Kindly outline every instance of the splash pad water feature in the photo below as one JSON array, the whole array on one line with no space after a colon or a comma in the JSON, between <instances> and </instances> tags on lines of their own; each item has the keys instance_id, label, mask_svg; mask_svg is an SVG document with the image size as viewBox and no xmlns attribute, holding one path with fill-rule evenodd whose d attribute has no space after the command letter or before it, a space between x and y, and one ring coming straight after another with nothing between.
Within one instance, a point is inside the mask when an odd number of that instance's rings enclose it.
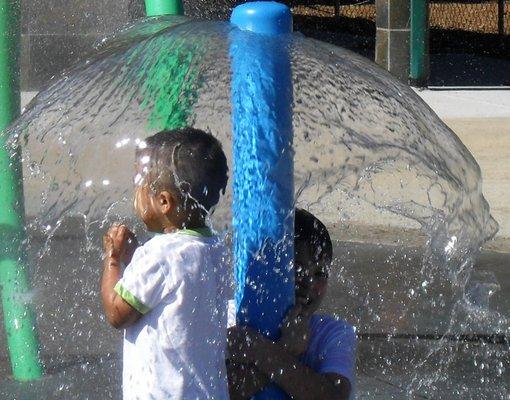
<instances>
[{"instance_id":1,"label":"splash pad water feature","mask_svg":"<svg viewBox=\"0 0 510 400\"><path fill-rule=\"evenodd\" d=\"M97 292L100 233L114 220L131 221L131 174L136 142L164 127L172 127L179 121L210 131L222 141L228 155L232 144L231 67L231 37L237 28L225 23L191 21L179 16L147 20L124 30L99 46L98 56L74 68L41 92L10 132L11 143L20 143L23 151L25 195L28 219L28 250L34 276L30 299L36 308L45 363L59 384L48 384L48 397L91 397L82 379L101 379L96 398L116 397L116 377L103 377L120 345L102 319ZM345 278L350 275L349 267L364 256L338 242L335 267L350 299L363 297L362 308L345 312L362 333L458 335L481 332L508 332L508 320L470 303L466 291L476 251L496 231L482 195L479 169L471 155L445 125L406 87L375 66L349 52L293 34L280 43L289 53L292 74L295 175L298 205L310 209L330 227L389 225L398 229L413 227L421 229L425 238L418 251L408 249L403 240L376 262L363 259L375 272L383 264L397 267L381 280L407 283L381 295L376 281L370 288ZM434 398L460 398L477 389L480 398L498 398L505 394L504 372L498 373L499 363L505 362L504 354L487 346L477 353L477 363L494 376L481 383L477 378L478 368L456 386L457 391L441 392L442 375L457 364L457 349L446 340L430 342L416 341L408 344L407 354L390 354L368 347L390 375L392 364L403 363L410 368L396 380L411 396L430 393ZM213 224L219 231L229 227L231 191L213 216ZM349 300L341 304L333 298L327 307L341 315ZM405 268L411 269L413 263L419 264L418 273L406 280ZM432 363L437 367L435 373L424 373L421 367Z\"/></svg>"}]
</instances>

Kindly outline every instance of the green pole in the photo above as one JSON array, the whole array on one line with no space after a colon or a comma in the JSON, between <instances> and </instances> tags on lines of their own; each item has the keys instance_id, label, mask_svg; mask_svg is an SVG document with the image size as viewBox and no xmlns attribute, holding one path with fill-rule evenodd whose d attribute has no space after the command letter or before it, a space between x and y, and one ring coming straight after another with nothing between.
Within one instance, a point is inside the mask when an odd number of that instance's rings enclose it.
<instances>
[{"instance_id":1,"label":"green pole","mask_svg":"<svg viewBox=\"0 0 510 400\"><path fill-rule=\"evenodd\" d=\"M188 122L200 83L198 79L199 74L200 58L203 54L204 44L199 40L188 41L176 37L170 43L165 36L154 37L145 47L143 51L155 55L149 59L142 54L133 53L131 61L140 66L141 97L145 99L140 105L142 109L151 109L148 118L148 129L158 131L188 127ZM181 0L145 0L147 16L167 15L183 15L183 6Z\"/></svg>"},{"instance_id":2,"label":"green pole","mask_svg":"<svg viewBox=\"0 0 510 400\"><path fill-rule=\"evenodd\" d=\"M411 11L410 66L410 75L409 80L411 85L414 86L423 87L427 85L429 68L428 63L428 0L411 0Z\"/></svg>"},{"instance_id":3,"label":"green pole","mask_svg":"<svg viewBox=\"0 0 510 400\"><path fill-rule=\"evenodd\" d=\"M23 254L24 232L24 215L21 162L18 151L12 152L6 146L5 131L0 137L0 283L4 322L7 335L7 344L14 378L23 381L38 379L43 375L38 353L39 347L36 334L33 313L27 302L28 282ZM20 111L19 66L20 31L20 2L11 0L0 0L0 132L18 116Z\"/></svg>"},{"instance_id":4,"label":"green pole","mask_svg":"<svg viewBox=\"0 0 510 400\"><path fill-rule=\"evenodd\" d=\"M184 15L182 0L145 0L146 10L147 16L152 17L152 16L171 15Z\"/></svg>"}]
</instances>

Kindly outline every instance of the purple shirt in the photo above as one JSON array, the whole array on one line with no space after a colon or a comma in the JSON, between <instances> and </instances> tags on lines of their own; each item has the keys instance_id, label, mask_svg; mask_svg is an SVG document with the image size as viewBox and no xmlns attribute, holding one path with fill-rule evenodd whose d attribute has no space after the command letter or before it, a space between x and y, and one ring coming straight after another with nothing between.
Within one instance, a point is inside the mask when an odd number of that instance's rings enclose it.
<instances>
[{"instance_id":1,"label":"purple shirt","mask_svg":"<svg viewBox=\"0 0 510 400\"><path fill-rule=\"evenodd\" d=\"M310 337L307 349L301 357L301 362L320 374L333 373L341 375L349 380L352 388L354 388L355 380L356 335L353 327L343 320L339 320L327 315L312 315L310 322Z\"/></svg>"}]
</instances>

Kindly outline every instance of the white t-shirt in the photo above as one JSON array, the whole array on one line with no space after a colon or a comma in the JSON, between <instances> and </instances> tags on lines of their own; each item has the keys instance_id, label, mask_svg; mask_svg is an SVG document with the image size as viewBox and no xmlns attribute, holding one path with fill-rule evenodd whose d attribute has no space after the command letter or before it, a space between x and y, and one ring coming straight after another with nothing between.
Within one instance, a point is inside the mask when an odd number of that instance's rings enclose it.
<instances>
[{"instance_id":1,"label":"white t-shirt","mask_svg":"<svg viewBox=\"0 0 510 400\"><path fill-rule=\"evenodd\" d=\"M135 251L132 261L126 268L115 289L118 294L143 315L136 323L125 330L123 358L123 400L140 399L228 399L228 391L225 364L227 313L227 301L231 295L225 247L219 239L210 235L208 230L186 230L156 236Z\"/></svg>"}]
</instances>

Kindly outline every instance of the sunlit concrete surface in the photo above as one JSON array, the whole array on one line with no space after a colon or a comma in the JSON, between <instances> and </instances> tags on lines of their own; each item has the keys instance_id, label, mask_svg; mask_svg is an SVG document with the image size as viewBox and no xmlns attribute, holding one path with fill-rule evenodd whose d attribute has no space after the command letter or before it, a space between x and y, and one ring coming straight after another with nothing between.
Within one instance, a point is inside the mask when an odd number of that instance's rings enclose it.
<instances>
[{"instance_id":1,"label":"sunlit concrete surface","mask_svg":"<svg viewBox=\"0 0 510 400\"><path fill-rule=\"evenodd\" d=\"M456 133L478 162L482 171L483 187L483 192L490 205L491 213L501 226L497 236L498 247L505 246L506 251L510 251L510 208L510 100L507 101L508 113L506 118L481 118L449 119L444 121ZM502 238L506 238L507 246L503 243ZM508 93L510 99L510 89Z\"/></svg>"},{"instance_id":2,"label":"sunlit concrete surface","mask_svg":"<svg viewBox=\"0 0 510 400\"><path fill-rule=\"evenodd\" d=\"M475 119L510 118L510 86L502 90L477 88L472 90L451 88L438 90L422 89L414 89L417 93L436 113L442 119Z\"/></svg>"},{"instance_id":3,"label":"sunlit concrete surface","mask_svg":"<svg viewBox=\"0 0 510 400\"><path fill-rule=\"evenodd\" d=\"M499 223L500 229L494 242L488 244L488 248L510 251L510 206L508 200L510 196L510 87L502 90L487 89L457 90L416 90L417 93L449 127L453 130L474 156L481 168L483 181L483 192L490 205L492 215Z\"/></svg>"}]
</instances>

